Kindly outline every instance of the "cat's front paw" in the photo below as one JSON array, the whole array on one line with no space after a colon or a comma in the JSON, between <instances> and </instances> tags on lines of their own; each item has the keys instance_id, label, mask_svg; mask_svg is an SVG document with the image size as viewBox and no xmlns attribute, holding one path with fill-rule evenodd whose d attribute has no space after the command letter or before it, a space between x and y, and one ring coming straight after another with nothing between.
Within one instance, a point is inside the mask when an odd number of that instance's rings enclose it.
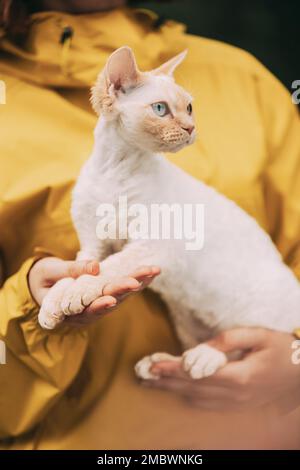
<instances>
[{"instance_id":1,"label":"cat's front paw","mask_svg":"<svg viewBox=\"0 0 300 470\"><path fill-rule=\"evenodd\" d=\"M60 306L63 313L65 316L76 315L82 313L84 309L100 296L102 295L103 289L108 282L105 277L101 275L97 276L87 275L82 275L71 284L66 290L61 300Z\"/></svg>"},{"instance_id":2,"label":"cat's front paw","mask_svg":"<svg viewBox=\"0 0 300 470\"><path fill-rule=\"evenodd\" d=\"M39 312L38 319L39 323L43 329L53 329L62 322L65 316L61 309L61 301L65 292L71 285L75 281L71 278L64 278L56 283L49 291L45 297L43 301Z\"/></svg>"},{"instance_id":3,"label":"cat's front paw","mask_svg":"<svg viewBox=\"0 0 300 470\"><path fill-rule=\"evenodd\" d=\"M145 380L150 380L157 379L160 377L152 373L151 369L153 365L163 361L167 361L180 362L182 358L171 355L167 353L155 353L145 357L138 362L135 366L135 372L138 378Z\"/></svg>"},{"instance_id":4,"label":"cat's front paw","mask_svg":"<svg viewBox=\"0 0 300 470\"><path fill-rule=\"evenodd\" d=\"M201 344L189 350L188 350L183 353L183 367L185 371L189 374L191 378L195 379L199 379L213 375L218 369L224 366L227 362L227 358L225 354L217 349L210 346L206 344Z\"/></svg>"}]
</instances>

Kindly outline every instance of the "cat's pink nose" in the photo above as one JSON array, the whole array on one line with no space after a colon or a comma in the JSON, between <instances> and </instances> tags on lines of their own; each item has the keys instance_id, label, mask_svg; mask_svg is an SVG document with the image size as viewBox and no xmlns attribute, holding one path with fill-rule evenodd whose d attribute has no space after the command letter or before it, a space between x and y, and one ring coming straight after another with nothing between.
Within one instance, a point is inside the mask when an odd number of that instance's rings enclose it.
<instances>
[{"instance_id":1,"label":"cat's pink nose","mask_svg":"<svg viewBox=\"0 0 300 470\"><path fill-rule=\"evenodd\" d=\"M195 127L196 126L191 126L189 127L183 127L181 128L189 133L189 135L191 135Z\"/></svg>"}]
</instances>

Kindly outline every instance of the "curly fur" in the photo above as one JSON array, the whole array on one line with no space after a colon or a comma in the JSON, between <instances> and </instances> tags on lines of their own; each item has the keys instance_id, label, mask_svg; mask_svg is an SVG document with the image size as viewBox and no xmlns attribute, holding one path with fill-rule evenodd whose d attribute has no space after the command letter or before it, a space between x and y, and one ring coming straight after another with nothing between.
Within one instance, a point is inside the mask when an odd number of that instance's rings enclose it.
<instances>
[{"instance_id":1,"label":"curly fur","mask_svg":"<svg viewBox=\"0 0 300 470\"><path fill-rule=\"evenodd\" d=\"M187 92L175 84L172 73L185 54L176 57L154 72L142 73L138 71L132 52L127 48L122 48L113 54L93 89L92 98L94 109L102 113L95 130L95 145L91 156L82 169L73 193L72 217L82 246L78 258L98 258L102 263L100 277L83 276L69 287L64 285L57 294L49 293L41 309L40 320L44 327L52 328L67 315L81 312L85 306L96 298L108 279L117 275L126 275L140 265L157 264L163 271L150 287L160 294L167 305L184 348L191 348L180 358L170 358L181 361L194 379L212 374L227 362L224 354L206 345L196 345L219 331L238 326L260 326L288 332L299 326L300 296L299 283L290 269L285 265L270 238L249 215L214 189L186 174L156 152L163 151L176 151L194 141L195 131L186 132L194 126L193 116L187 113L187 105L192 100ZM131 240L101 241L96 236L96 209L99 203L117 203L120 194L127 195L129 203L141 203L148 207L152 203L201 203L205 205L205 244L201 251L186 252L183 240ZM151 366L155 361L171 357L165 354L156 354L141 361L136 368L137 374L144 378L151 378ZM153 113L150 104L165 100L170 108L171 114L161 119ZM106 258L111 250L116 253Z\"/></svg>"}]
</instances>

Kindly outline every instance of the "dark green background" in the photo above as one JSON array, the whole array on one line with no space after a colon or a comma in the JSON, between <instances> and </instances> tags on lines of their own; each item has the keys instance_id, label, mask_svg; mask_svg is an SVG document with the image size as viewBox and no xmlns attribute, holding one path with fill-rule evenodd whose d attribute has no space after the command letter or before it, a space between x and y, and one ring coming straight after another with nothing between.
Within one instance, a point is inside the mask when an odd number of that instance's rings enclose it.
<instances>
[{"instance_id":1,"label":"dark green background","mask_svg":"<svg viewBox=\"0 0 300 470\"><path fill-rule=\"evenodd\" d=\"M166 2L157 0L158 1L132 1L135 5L152 9L167 18L176 19L188 25L188 32L199 35L224 41L245 49L253 54L261 61L290 89L292 81L300 78L300 0L248 0L187 0Z\"/></svg>"}]
</instances>

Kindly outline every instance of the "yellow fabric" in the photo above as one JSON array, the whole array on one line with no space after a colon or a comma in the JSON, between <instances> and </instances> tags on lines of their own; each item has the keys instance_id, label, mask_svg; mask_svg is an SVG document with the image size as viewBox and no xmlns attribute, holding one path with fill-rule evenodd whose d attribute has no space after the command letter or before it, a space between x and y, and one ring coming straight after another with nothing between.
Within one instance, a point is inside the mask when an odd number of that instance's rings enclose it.
<instances>
[{"instance_id":1,"label":"yellow fabric","mask_svg":"<svg viewBox=\"0 0 300 470\"><path fill-rule=\"evenodd\" d=\"M133 48L142 69L150 69L187 47L189 55L176 74L176 79L194 95L198 137L194 145L170 157L175 163L198 178L213 185L252 214L271 235L288 263L300 277L299 235L300 231L300 132L299 117L287 91L268 71L247 53L220 43L187 35L182 25L169 21L159 29L154 29L153 14L123 9L110 12L81 16L52 13L34 14L27 41L19 47L0 34L0 79L5 81L7 92L6 105L0 106L0 153L1 163L0 186L0 244L5 264L7 279L0 292L0 337L7 345L7 365L0 365L0 436L4 448L74 449L81 448L204 448L260 447L265 445L296 446L299 442L299 424L278 436L274 431L276 421L269 408L247 413L206 412L192 408L174 395L141 387L134 377L133 364L145 354L160 350L176 352L179 348L160 300L149 292L131 298L112 314L91 327L77 330L64 328L50 333L40 329L37 323L37 307L31 298L26 279L36 248L70 259L74 257L78 244L69 216L70 190L83 162L88 156L92 146L92 131L96 120L88 101L89 88L111 51L125 43ZM59 43L64 26L72 26L74 34L66 49Z\"/></svg>"}]
</instances>

